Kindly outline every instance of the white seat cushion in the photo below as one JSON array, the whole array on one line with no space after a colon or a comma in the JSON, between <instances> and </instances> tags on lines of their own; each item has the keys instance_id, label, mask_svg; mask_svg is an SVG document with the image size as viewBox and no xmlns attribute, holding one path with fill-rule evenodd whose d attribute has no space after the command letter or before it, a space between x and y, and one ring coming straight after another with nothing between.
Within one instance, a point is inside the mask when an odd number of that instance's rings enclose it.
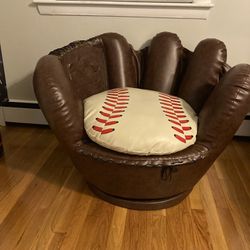
<instances>
[{"instance_id":1,"label":"white seat cushion","mask_svg":"<svg viewBox=\"0 0 250 250\"><path fill-rule=\"evenodd\" d=\"M133 88L117 88L94 95L84 100L84 127L90 139L100 145L115 151L129 154L144 155L164 155L180 151L195 143L197 131L197 117L190 105L180 98L155 91Z\"/></svg>"}]
</instances>

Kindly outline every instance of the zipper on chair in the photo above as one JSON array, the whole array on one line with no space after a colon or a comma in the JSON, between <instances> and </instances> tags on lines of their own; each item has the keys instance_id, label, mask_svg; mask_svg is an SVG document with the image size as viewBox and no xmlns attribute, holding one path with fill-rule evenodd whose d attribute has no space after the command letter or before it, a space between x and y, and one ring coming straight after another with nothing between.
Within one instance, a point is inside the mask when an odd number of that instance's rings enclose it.
<instances>
[{"instance_id":1,"label":"zipper on chair","mask_svg":"<svg viewBox=\"0 0 250 250\"><path fill-rule=\"evenodd\" d=\"M173 173L178 171L177 167L175 166L164 166L163 168L162 166L161 174L161 178L162 180L171 182L172 181L172 177Z\"/></svg>"}]
</instances>

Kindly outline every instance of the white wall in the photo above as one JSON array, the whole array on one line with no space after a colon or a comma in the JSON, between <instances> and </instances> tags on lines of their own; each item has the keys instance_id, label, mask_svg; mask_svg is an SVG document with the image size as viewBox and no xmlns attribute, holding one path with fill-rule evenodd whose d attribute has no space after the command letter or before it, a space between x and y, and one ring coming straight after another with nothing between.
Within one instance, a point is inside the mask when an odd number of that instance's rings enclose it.
<instances>
[{"instance_id":1,"label":"white wall","mask_svg":"<svg viewBox=\"0 0 250 250\"><path fill-rule=\"evenodd\" d=\"M200 40L209 37L215 37L222 40L226 43L228 50L228 62L232 65L243 62L250 62L250 0L217 0L208 20L188 20L168 19L146 18L125 18L69 16L43 16L39 15L31 0L11 1L7 1L0 0L0 40L2 47L7 81L9 97L13 99L35 100L32 88L32 73L38 59L53 49L65 45L73 40L86 39L101 33L112 31L123 34L136 49L140 48L145 42L157 33L163 31L169 31L177 33L186 47L190 49L194 48Z\"/></svg>"}]
</instances>

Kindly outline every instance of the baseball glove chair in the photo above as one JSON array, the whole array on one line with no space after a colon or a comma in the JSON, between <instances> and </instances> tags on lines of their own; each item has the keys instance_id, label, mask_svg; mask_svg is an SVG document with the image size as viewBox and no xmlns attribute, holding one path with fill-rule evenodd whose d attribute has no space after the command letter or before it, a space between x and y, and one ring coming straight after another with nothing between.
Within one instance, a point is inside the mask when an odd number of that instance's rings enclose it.
<instances>
[{"instance_id":1,"label":"baseball glove chair","mask_svg":"<svg viewBox=\"0 0 250 250\"><path fill-rule=\"evenodd\" d=\"M49 124L59 140L70 156L75 166L82 174L92 191L101 198L111 203L128 208L148 210L165 208L176 204L184 199L209 168L230 141L250 108L250 65L241 64L231 68L226 64L226 48L223 42L215 39L206 39L200 42L193 53L183 47L177 35L169 32L164 32L155 36L148 47L138 51L134 50L123 36L113 33L106 33L88 40L74 42L65 47L57 49L40 59L36 67L34 77L34 89L40 106ZM155 90L180 97L190 104L198 116L198 128L196 142L184 150L167 155L157 156L143 156L120 153L103 147L90 140L84 129L84 118L83 99L106 90L123 87L129 87Z\"/></svg>"}]
</instances>

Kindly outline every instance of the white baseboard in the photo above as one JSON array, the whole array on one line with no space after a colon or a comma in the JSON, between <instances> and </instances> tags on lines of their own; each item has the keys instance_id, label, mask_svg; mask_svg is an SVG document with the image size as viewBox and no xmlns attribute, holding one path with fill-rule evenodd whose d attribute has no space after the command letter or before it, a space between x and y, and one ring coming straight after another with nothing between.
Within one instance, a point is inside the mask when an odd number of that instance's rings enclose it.
<instances>
[{"instance_id":1,"label":"white baseboard","mask_svg":"<svg viewBox=\"0 0 250 250\"><path fill-rule=\"evenodd\" d=\"M0 125L2 125L4 126L6 122L22 123L33 124L46 125L48 124L45 118L40 109L25 108L19 107L1 107L1 113L0 111L1 116L0 121Z\"/></svg>"},{"instance_id":2,"label":"white baseboard","mask_svg":"<svg viewBox=\"0 0 250 250\"><path fill-rule=\"evenodd\" d=\"M242 124L238 130L235 135L238 136L250 136L250 120L244 120Z\"/></svg>"}]
</instances>

